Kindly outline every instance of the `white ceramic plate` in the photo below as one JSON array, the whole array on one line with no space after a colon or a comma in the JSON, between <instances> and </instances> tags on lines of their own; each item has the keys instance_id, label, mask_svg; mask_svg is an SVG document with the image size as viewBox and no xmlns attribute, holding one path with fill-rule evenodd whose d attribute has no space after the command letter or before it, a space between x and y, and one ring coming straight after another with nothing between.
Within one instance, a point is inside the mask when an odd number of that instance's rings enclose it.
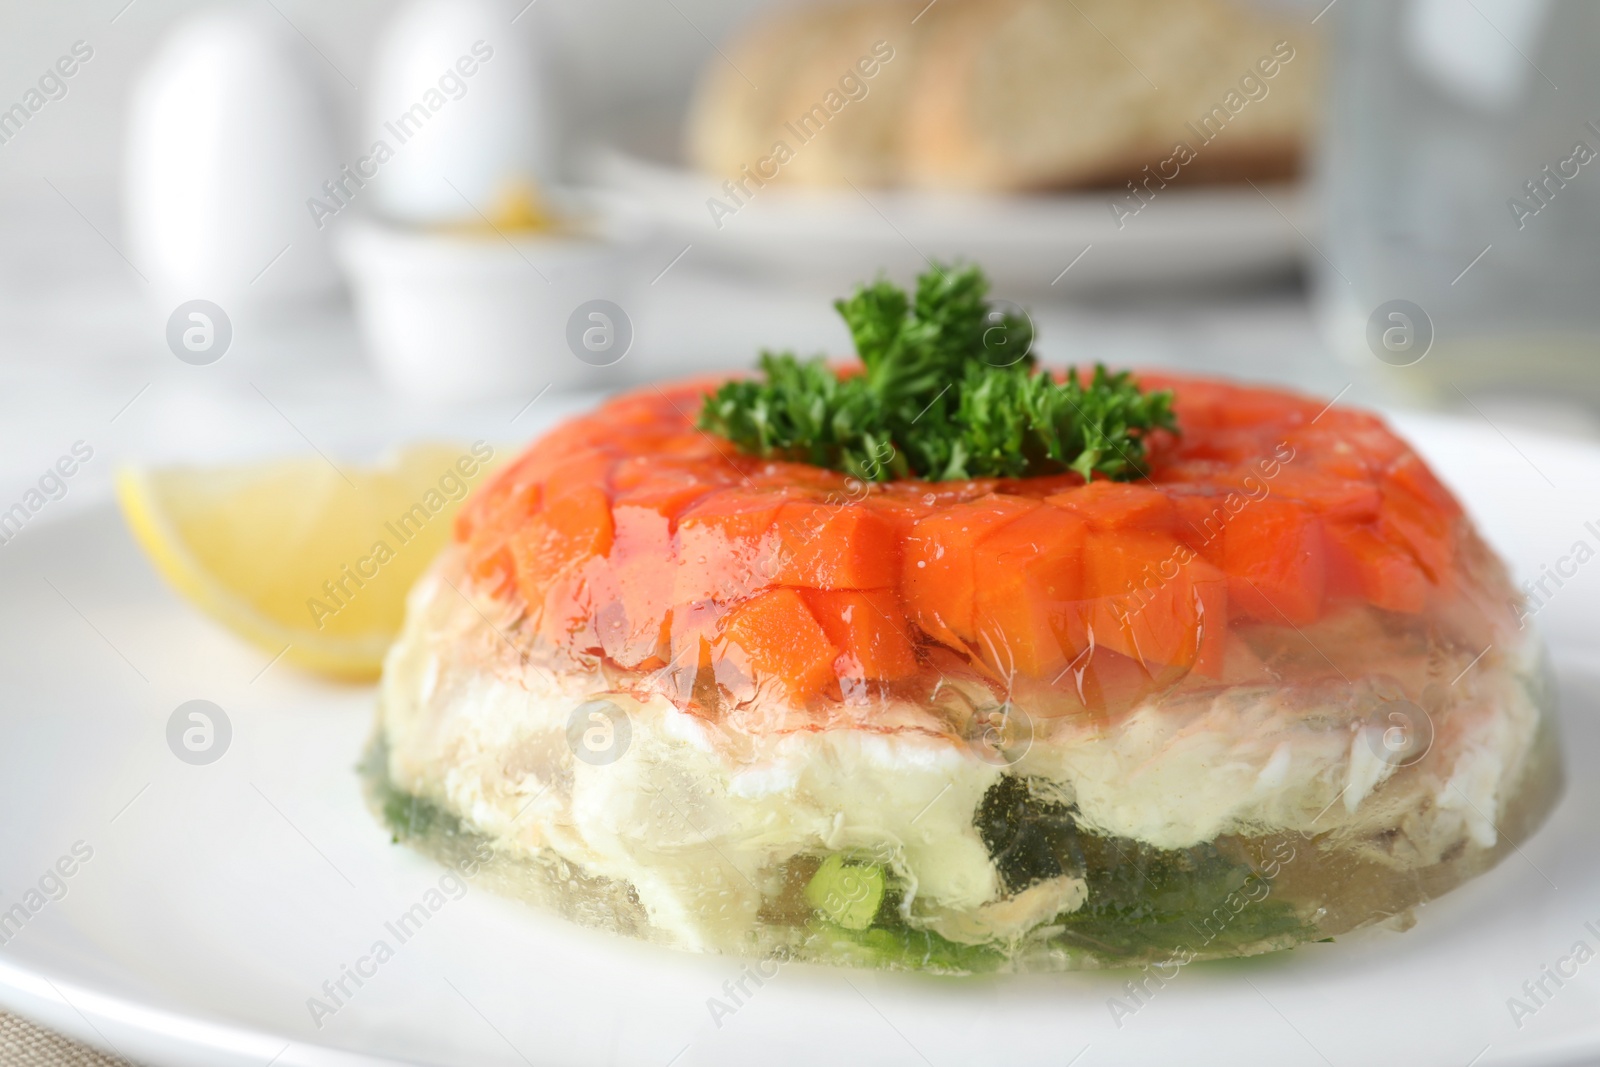
<instances>
[{"instance_id":1,"label":"white ceramic plate","mask_svg":"<svg viewBox=\"0 0 1600 1067\"><path fill-rule=\"evenodd\" d=\"M51 894L18 931L0 925L0 1006L146 1063L210 1065L418 1063L534 1065L868 1064L945 1065L1266 1064L1280 1065L1577 1064L1600 1059L1600 962L1589 962L1518 1028L1506 1001L1583 941L1599 948L1600 850L1595 849L1600 790L1592 770L1600 750L1600 563L1578 569L1537 616L1558 655L1571 786L1550 824L1496 870L1424 911L1409 934L1356 937L1259 960L1191 966L1118 1028L1107 1006L1129 973L940 980L788 965L717 1025L708 1007L740 965L653 949L566 926L474 888L447 900L401 945L386 925L439 888L442 871L390 842L364 809L353 768L370 727L372 690L315 684L234 641L173 599L137 554L109 503L52 519L42 515L0 553L0 917L43 880ZM1400 420L1525 576L1557 562L1600 516L1600 450L1466 423L1414 418ZM217 763L187 766L167 747L167 720L182 701L214 700L230 719L233 739ZM318 1028L306 1001L382 939L395 950ZM45 876L59 862L74 872L59 882Z\"/></svg>"},{"instance_id":2,"label":"white ceramic plate","mask_svg":"<svg viewBox=\"0 0 1600 1067\"><path fill-rule=\"evenodd\" d=\"M1009 196L860 189L756 188L732 215L712 211L712 198L735 205L718 181L697 172L613 151L597 158L596 180L629 197L665 238L701 262L714 261L845 289L880 270L905 278L923 268L925 257L982 263L998 290L1067 292L1139 284L1253 280L1286 274L1308 254L1311 225L1304 192L1299 186L1215 185L1161 189L1133 215L1119 218L1111 204L1135 205L1115 190Z\"/></svg>"}]
</instances>

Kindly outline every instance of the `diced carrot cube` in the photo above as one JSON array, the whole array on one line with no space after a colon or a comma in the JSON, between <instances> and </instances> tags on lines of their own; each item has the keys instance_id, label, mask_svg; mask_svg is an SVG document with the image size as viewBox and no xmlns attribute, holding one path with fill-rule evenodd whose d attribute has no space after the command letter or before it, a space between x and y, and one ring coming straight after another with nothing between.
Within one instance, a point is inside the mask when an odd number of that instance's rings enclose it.
<instances>
[{"instance_id":1,"label":"diced carrot cube","mask_svg":"<svg viewBox=\"0 0 1600 1067\"><path fill-rule=\"evenodd\" d=\"M641 489L631 493L626 498L630 504L653 509L674 523L685 510L708 494L704 486L693 487L683 486L660 485Z\"/></svg>"},{"instance_id":2,"label":"diced carrot cube","mask_svg":"<svg viewBox=\"0 0 1600 1067\"><path fill-rule=\"evenodd\" d=\"M902 555L906 538L910 535L916 521L927 514L930 510L920 503L913 503L886 495L869 497L862 505L868 507L883 521L890 525L894 537Z\"/></svg>"},{"instance_id":3,"label":"diced carrot cube","mask_svg":"<svg viewBox=\"0 0 1600 1067\"><path fill-rule=\"evenodd\" d=\"M833 505L797 501L784 504L778 513L775 527L778 537L775 579L779 584L814 589L873 589L895 585L900 567L900 547L894 525L875 510L859 504Z\"/></svg>"},{"instance_id":4,"label":"diced carrot cube","mask_svg":"<svg viewBox=\"0 0 1600 1067\"><path fill-rule=\"evenodd\" d=\"M457 541L468 542L485 533L500 539L514 526L539 509L542 499L542 483L497 476L468 498L455 518L453 535Z\"/></svg>"},{"instance_id":5,"label":"diced carrot cube","mask_svg":"<svg viewBox=\"0 0 1600 1067\"><path fill-rule=\"evenodd\" d=\"M1336 408L1329 412L1332 424L1329 428L1340 440L1345 448L1361 456L1372 471L1385 470L1409 452L1407 445L1393 433L1383 419L1371 413L1348 408Z\"/></svg>"},{"instance_id":6,"label":"diced carrot cube","mask_svg":"<svg viewBox=\"0 0 1600 1067\"><path fill-rule=\"evenodd\" d=\"M1131 646L1120 642L1117 636L1123 629L1123 618L1137 607L1142 597L1154 596L1170 579L1156 574L1157 565L1175 553L1177 545L1169 539L1151 534L1120 536L1104 531L1091 531L1087 539L1083 573L1084 596L1096 602L1092 618L1098 644L1107 645L1126 655L1138 656Z\"/></svg>"},{"instance_id":7,"label":"diced carrot cube","mask_svg":"<svg viewBox=\"0 0 1600 1067\"><path fill-rule=\"evenodd\" d=\"M1047 497L1045 501L1076 511L1097 530L1128 530L1154 532L1165 532L1171 529L1175 514L1172 503L1164 492L1146 485L1106 481L1102 480Z\"/></svg>"},{"instance_id":8,"label":"diced carrot cube","mask_svg":"<svg viewBox=\"0 0 1600 1067\"><path fill-rule=\"evenodd\" d=\"M609 497L610 473L617 461L610 451L599 447L592 447L551 462L551 468L543 482L543 496L546 508L553 501L573 493L588 494L597 490Z\"/></svg>"},{"instance_id":9,"label":"diced carrot cube","mask_svg":"<svg viewBox=\"0 0 1600 1067\"><path fill-rule=\"evenodd\" d=\"M1369 526L1330 523L1324 529L1327 551L1327 583L1329 596L1356 596L1386 610L1412 614L1421 612L1426 605L1428 590L1427 577L1411 553L1387 541Z\"/></svg>"},{"instance_id":10,"label":"diced carrot cube","mask_svg":"<svg viewBox=\"0 0 1600 1067\"><path fill-rule=\"evenodd\" d=\"M1236 469L1254 459L1271 453L1271 448L1262 441L1259 429L1254 427L1240 428L1209 428L1186 442L1183 454L1187 461L1199 460L1214 464L1221 469Z\"/></svg>"},{"instance_id":11,"label":"diced carrot cube","mask_svg":"<svg viewBox=\"0 0 1600 1067\"><path fill-rule=\"evenodd\" d=\"M603 490L592 485L586 488L575 488L559 499L547 502L544 508L510 536L507 545L515 562L517 581L529 605L536 605L544 601L544 592L563 571L590 558L607 554L611 548L614 530L609 501Z\"/></svg>"},{"instance_id":12,"label":"diced carrot cube","mask_svg":"<svg viewBox=\"0 0 1600 1067\"><path fill-rule=\"evenodd\" d=\"M1064 508L1044 506L1021 515L980 540L974 558L975 591L973 625L977 655L1002 677L1015 672L1034 677L1054 677L1086 644L1086 628L1082 604L1082 577L1087 523L1077 514Z\"/></svg>"},{"instance_id":13,"label":"diced carrot cube","mask_svg":"<svg viewBox=\"0 0 1600 1067\"><path fill-rule=\"evenodd\" d=\"M1438 501L1426 499L1410 486L1418 484L1414 478L1388 480L1383 484L1378 530L1385 539L1407 547L1428 576L1437 586L1453 581L1455 560L1455 529L1458 512L1452 507L1442 507Z\"/></svg>"},{"instance_id":14,"label":"diced carrot cube","mask_svg":"<svg viewBox=\"0 0 1600 1067\"><path fill-rule=\"evenodd\" d=\"M1423 461L1413 453L1407 453L1393 462L1388 471L1388 477L1392 482L1447 516L1456 516L1463 513L1461 506L1450 491L1438 479Z\"/></svg>"},{"instance_id":15,"label":"diced carrot cube","mask_svg":"<svg viewBox=\"0 0 1600 1067\"><path fill-rule=\"evenodd\" d=\"M1267 498L1252 501L1230 519L1224 533L1224 569L1228 576L1228 601L1231 612L1266 621L1304 625L1314 622L1321 612L1326 564L1319 522L1306 506L1293 501Z\"/></svg>"},{"instance_id":16,"label":"diced carrot cube","mask_svg":"<svg viewBox=\"0 0 1600 1067\"><path fill-rule=\"evenodd\" d=\"M1089 617L1095 642L1143 663L1149 671L1169 665L1192 666L1204 654L1208 668L1220 669L1220 642L1224 640L1227 621L1226 581L1222 573L1198 557L1191 547L1159 534L1091 530L1085 557L1085 593L1094 600Z\"/></svg>"},{"instance_id":17,"label":"diced carrot cube","mask_svg":"<svg viewBox=\"0 0 1600 1067\"><path fill-rule=\"evenodd\" d=\"M723 623L723 659L750 679L758 689L769 680L781 686L791 701L800 702L819 692L834 676L834 664L840 650L831 642L797 590L778 587L732 608Z\"/></svg>"},{"instance_id":18,"label":"diced carrot cube","mask_svg":"<svg viewBox=\"0 0 1600 1067\"><path fill-rule=\"evenodd\" d=\"M916 672L918 663L897 596L892 589L861 591L806 590L802 595L830 641L842 651L837 665L840 676L885 681L898 680Z\"/></svg>"},{"instance_id":19,"label":"diced carrot cube","mask_svg":"<svg viewBox=\"0 0 1600 1067\"><path fill-rule=\"evenodd\" d=\"M1285 466L1272 481L1273 494L1281 498L1301 501L1331 521L1347 525L1367 521L1376 517L1381 497L1376 487L1368 481L1342 478L1302 466L1291 466Z\"/></svg>"},{"instance_id":20,"label":"diced carrot cube","mask_svg":"<svg viewBox=\"0 0 1600 1067\"><path fill-rule=\"evenodd\" d=\"M1038 502L994 494L956 505L917 521L905 541L901 587L911 621L932 638L956 650L965 651L975 635L973 620L976 575L974 563L974 549L985 536L1041 506Z\"/></svg>"},{"instance_id":21,"label":"diced carrot cube","mask_svg":"<svg viewBox=\"0 0 1600 1067\"><path fill-rule=\"evenodd\" d=\"M774 584L776 543L770 535L778 513L786 499L782 494L738 489L717 490L687 509L678 520L674 600L680 602L715 600L728 602L744 598Z\"/></svg>"},{"instance_id":22,"label":"diced carrot cube","mask_svg":"<svg viewBox=\"0 0 1600 1067\"><path fill-rule=\"evenodd\" d=\"M617 501L654 509L674 523L689 506L708 495L713 490L704 472L676 463L668 463L651 455L631 458L618 463L612 470L612 485Z\"/></svg>"},{"instance_id":23,"label":"diced carrot cube","mask_svg":"<svg viewBox=\"0 0 1600 1067\"><path fill-rule=\"evenodd\" d=\"M539 508L542 487L535 484L504 487L498 495L469 497L467 507L478 505L470 516L465 508L458 514L455 535L465 546L467 572L473 581L499 593L515 579L516 565L508 546L509 540Z\"/></svg>"},{"instance_id":24,"label":"diced carrot cube","mask_svg":"<svg viewBox=\"0 0 1600 1067\"><path fill-rule=\"evenodd\" d=\"M608 496L601 487L590 485L572 487L562 496L547 500L538 515L563 545L572 546L576 559L592 555L605 555L610 551L615 529Z\"/></svg>"},{"instance_id":25,"label":"diced carrot cube","mask_svg":"<svg viewBox=\"0 0 1600 1067\"><path fill-rule=\"evenodd\" d=\"M758 540L770 530L780 509L789 498L784 493L738 488L728 488L713 492L686 510L680 518L680 529L702 526L713 527L729 538Z\"/></svg>"},{"instance_id":26,"label":"diced carrot cube","mask_svg":"<svg viewBox=\"0 0 1600 1067\"><path fill-rule=\"evenodd\" d=\"M1311 469L1325 475L1353 482L1371 482L1375 473L1371 455L1351 445L1347 430L1341 428L1331 418L1319 421L1318 425L1301 427L1287 434L1285 442L1297 458L1294 462L1302 469Z\"/></svg>"},{"instance_id":27,"label":"diced carrot cube","mask_svg":"<svg viewBox=\"0 0 1600 1067\"><path fill-rule=\"evenodd\" d=\"M1219 382L1222 386L1221 402L1215 410L1220 424L1247 428L1251 428L1264 424L1293 424L1314 418L1325 405L1323 401L1296 395L1273 389L1244 387ZM1179 398L1189 386L1185 383L1177 389Z\"/></svg>"},{"instance_id":28,"label":"diced carrot cube","mask_svg":"<svg viewBox=\"0 0 1600 1067\"><path fill-rule=\"evenodd\" d=\"M1179 540L1195 550L1203 558L1220 568L1224 562L1224 535L1234 513L1227 507L1226 496L1221 493L1180 493L1171 497L1177 516L1175 528Z\"/></svg>"},{"instance_id":29,"label":"diced carrot cube","mask_svg":"<svg viewBox=\"0 0 1600 1067\"><path fill-rule=\"evenodd\" d=\"M1042 501L1052 495L1080 488L1085 484L1081 476L1074 472L1045 475L1033 475L1017 478L997 479L995 492L1035 499Z\"/></svg>"},{"instance_id":30,"label":"diced carrot cube","mask_svg":"<svg viewBox=\"0 0 1600 1067\"><path fill-rule=\"evenodd\" d=\"M749 471L750 483L760 487L801 488L815 490L820 494L837 493L842 494L851 480L849 476L840 472L803 463L771 461Z\"/></svg>"}]
</instances>

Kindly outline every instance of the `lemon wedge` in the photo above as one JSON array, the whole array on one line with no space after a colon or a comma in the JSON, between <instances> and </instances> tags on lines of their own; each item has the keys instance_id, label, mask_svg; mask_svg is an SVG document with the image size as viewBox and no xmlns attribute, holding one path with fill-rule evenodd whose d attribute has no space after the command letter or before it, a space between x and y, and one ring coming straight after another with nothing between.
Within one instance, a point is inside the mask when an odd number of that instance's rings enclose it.
<instances>
[{"instance_id":1,"label":"lemon wedge","mask_svg":"<svg viewBox=\"0 0 1600 1067\"><path fill-rule=\"evenodd\" d=\"M117 493L126 522L155 567L179 593L236 634L300 667L343 680L368 680L378 675L386 649L403 624L406 592L449 538L454 514L469 489L494 462L496 450L482 441L469 445L413 445L379 468L347 468L313 457L230 467L125 467L117 473Z\"/></svg>"}]
</instances>

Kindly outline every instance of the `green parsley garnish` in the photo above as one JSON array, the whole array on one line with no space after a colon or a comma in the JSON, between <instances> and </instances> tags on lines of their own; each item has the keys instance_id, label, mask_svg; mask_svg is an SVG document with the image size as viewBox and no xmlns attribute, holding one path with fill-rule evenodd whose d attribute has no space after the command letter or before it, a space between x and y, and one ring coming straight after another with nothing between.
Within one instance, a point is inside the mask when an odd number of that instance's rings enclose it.
<instances>
[{"instance_id":1,"label":"green parsley garnish","mask_svg":"<svg viewBox=\"0 0 1600 1067\"><path fill-rule=\"evenodd\" d=\"M834 305L849 327L864 370L842 376L820 356L803 361L790 352L760 354L762 377L728 382L707 398L699 418L700 428L727 438L746 454L814 464L871 481L913 477L935 480L1075 473L1124 481L1143 474L1148 435L1157 428L1177 432L1170 391L1142 392L1127 372L1112 373L1098 363L1086 382L1072 368L1063 381L1037 367L1032 351L1033 329L1027 317L987 301L988 281L977 266L949 270L936 265L919 277L914 298L883 278Z\"/></svg>"}]
</instances>

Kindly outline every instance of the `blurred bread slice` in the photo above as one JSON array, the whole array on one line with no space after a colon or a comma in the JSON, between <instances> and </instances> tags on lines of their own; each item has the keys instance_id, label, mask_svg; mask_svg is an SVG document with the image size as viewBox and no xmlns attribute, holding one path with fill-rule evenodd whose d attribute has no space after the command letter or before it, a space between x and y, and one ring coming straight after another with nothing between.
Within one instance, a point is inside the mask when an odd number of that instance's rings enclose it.
<instances>
[{"instance_id":1,"label":"blurred bread slice","mask_svg":"<svg viewBox=\"0 0 1600 1067\"><path fill-rule=\"evenodd\" d=\"M779 101L817 40L836 30L837 17L833 11L810 8L787 12L783 17L752 22L736 39L724 43L717 56L711 58L702 72L686 126L686 154L701 169L720 176L737 177L742 165L751 165L769 152L783 120L779 116Z\"/></svg>"},{"instance_id":2,"label":"blurred bread slice","mask_svg":"<svg viewBox=\"0 0 1600 1067\"><path fill-rule=\"evenodd\" d=\"M809 184L891 184L901 179L903 126L911 83L910 27L919 5L898 0L881 0L873 3L811 7L789 11L757 23L722 49L728 58L716 57L708 66L692 106L687 127L690 159L700 168L720 177L738 177L741 167L753 167L781 141L793 154L782 167L779 180ZM858 65L864 62L875 72L867 78Z\"/></svg>"},{"instance_id":3,"label":"blurred bread slice","mask_svg":"<svg viewBox=\"0 0 1600 1067\"><path fill-rule=\"evenodd\" d=\"M782 94L778 114L794 129L808 134L832 105L838 106L841 96L846 101L819 132L797 149L794 160L783 169L785 179L805 184L840 184L847 180L860 184L885 185L900 181L904 154L904 118L914 84L915 38L908 31L924 0L896 1L860 5L835 11L835 31L817 42L804 67ZM859 100L844 95L843 88L856 85ZM861 63L876 71L870 78L861 75Z\"/></svg>"},{"instance_id":4,"label":"blurred bread slice","mask_svg":"<svg viewBox=\"0 0 1600 1067\"><path fill-rule=\"evenodd\" d=\"M1144 168L1170 158L1180 141L1194 153L1179 181L1275 179L1295 172L1312 122L1315 69L1314 41L1227 0L938 0L882 1L777 11L758 21L723 48L732 64L714 58L696 93L687 128L690 161L715 176L733 177L784 141L795 153L775 180L813 184L853 183L986 190L1053 188L1142 181ZM801 142L795 121L815 108L878 40L895 53L867 83L869 95L833 113L822 132ZM1264 61L1275 74L1267 78L1257 66Z\"/></svg>"}]
</instances>

